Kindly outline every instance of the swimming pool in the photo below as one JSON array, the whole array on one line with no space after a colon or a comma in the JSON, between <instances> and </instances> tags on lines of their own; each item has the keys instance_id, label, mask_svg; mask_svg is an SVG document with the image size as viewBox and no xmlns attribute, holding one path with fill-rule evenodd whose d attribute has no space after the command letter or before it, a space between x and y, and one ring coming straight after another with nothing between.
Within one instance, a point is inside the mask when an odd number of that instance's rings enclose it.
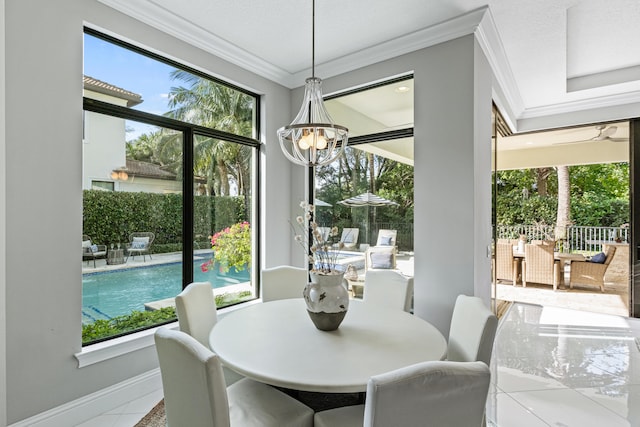
<instances>
[{"instance_id":1,"label":"swimming pool","mask_svg":"<svg viewBox=\"0 0 640 427\"><path fill-rule=\"evenodd\" d=\"M182 271L182 262L173 263L87 274L83 274L82 316L84 324L93 322L97 319L108 319L121 315L129 314L134 310L145 311L144 303L175 297L181 291ZM221 273L218 268L212 268L206 273L201 271L202 258L194 261L194 282L209 281L215 289L250 281L248 270L238 272L233 268L227 273Z\"/></svg>"}]
</instances>

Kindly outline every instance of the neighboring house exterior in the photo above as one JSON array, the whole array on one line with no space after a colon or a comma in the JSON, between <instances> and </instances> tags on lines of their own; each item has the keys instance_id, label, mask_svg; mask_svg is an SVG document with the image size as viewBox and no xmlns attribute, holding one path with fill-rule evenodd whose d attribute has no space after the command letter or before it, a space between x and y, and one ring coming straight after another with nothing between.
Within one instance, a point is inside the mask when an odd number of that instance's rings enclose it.
<instances>
[{"instance_id":1,"label":"neighboring house exterior","mask_svg":"<svg viewBox=\"0 0 640 427\"><path fill-rule=\"evenodd\" d=\"M83 151L83 189L98 189L110 191L144 192L155 193L177 193L182 191L182 183L177 180L174 173L164 170L158 165L141 161L126 159L126 120L115 118L92 112L85 112L84 118ZM144 102L140 95L88 76L83 77L84 96L93 99L121 106L132 107ZM126 179L114 179L113 171L126 171Z\"/></svg>"}]
</instances>

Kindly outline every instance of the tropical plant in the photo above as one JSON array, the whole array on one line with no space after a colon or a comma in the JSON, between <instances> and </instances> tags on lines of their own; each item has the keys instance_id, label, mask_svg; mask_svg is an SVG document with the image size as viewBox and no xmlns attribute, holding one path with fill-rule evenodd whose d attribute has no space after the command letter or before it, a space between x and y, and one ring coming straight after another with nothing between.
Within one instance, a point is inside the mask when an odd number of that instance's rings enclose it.
<instances>
[{"instance_id":1,"label":"tropical plant","mask_svg":"<svg viewBox=\"0 0 640 427\"><path fill-rule=\"evenodd\" d=\"M165 115L169 117L242 136L251 137L253 132L253 98L236 89L225 86L182 70L175 70L170 74L173 79L183 82L186 86L172 87L169 96L169 111ZM195 174L206 177L212 194L223 195L230 195L230 180L235 181L239 194L247 195L247 186L243 184L249 182L250 172L247 159L241 146L214 138L197 137L195 143Z\"/></svg>"}]
</instances>

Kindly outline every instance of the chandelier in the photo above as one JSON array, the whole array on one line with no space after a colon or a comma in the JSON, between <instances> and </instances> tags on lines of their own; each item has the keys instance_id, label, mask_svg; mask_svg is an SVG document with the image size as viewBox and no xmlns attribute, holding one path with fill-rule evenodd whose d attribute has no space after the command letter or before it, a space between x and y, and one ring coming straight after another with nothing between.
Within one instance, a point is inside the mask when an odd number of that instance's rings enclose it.
<instances>
[{"instance_id":1,"label":"chandelier","mask_svg":"<svg viewBox=\"0 0 640 427\"><path fill-rule=\"evenodd\" d=\"M300 110L290 125L279 128L277 132L282 151L289 160L297 164L310 167L325 165L334 161L343 153L348 141L348 128L334 123L324 105L321 87L322 79L315 77L315 0L312 0L312 77L306 79L303 103Z\"/></svg>"}]
</instances>

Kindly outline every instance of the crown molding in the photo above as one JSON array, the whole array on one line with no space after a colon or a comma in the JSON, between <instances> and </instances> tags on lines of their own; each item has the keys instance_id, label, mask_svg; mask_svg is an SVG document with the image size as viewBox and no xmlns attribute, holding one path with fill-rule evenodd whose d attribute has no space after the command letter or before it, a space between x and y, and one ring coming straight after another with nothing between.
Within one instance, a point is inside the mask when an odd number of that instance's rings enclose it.
<instances>
[{"instance_id":1,"label":"crown molding","mask_svg":"<svg viewBox=\"0 0 640 427\"><path fill-rule=\"evenodd\" d=\"M97 0L100 2L122 13L138 20L176 38L247 70L278 83L283 84L290 79L291 74L269 62L263 60L230 42L215 35L199 26L172 13L149 0L140 1L120 0Z\"/></svg>"},{"instance_id":2,"label":"crown molding","mask_svg":"<svg viewBox=\"0 0 640 427\"><path fill-rule=\"evenodd\" d=\"M328 78L421 49L471 34L480 35L483 48L488 54L492 66L510 100L518 100L519 96L512 81L509 67L487 6L484 6L449 20L324 63L316 65L317 74L324 78ZM310 68L292 74L283 69L256 56L188 21L175 15L150 0L132 2L128 0L97 0L108 6L170 35L256 74L290 88L302 86L305 80L310 74Z\"/></svg>"},{"instance_id":3,"label":"crown molding","mask_svg":"<svg viewBox=\"0 0 640 427\"><path fill-rule=\"evenodd\" d=\"M476 39L480 47L483 51L493 72L495 80L492 90L494 100L500 109L505 120L514 132L517 126L517 119L524 109L524 104L505 52L501 39L499 35L489 8L487 7L482 19L475 32Z\"/></svg>"},{"instance_id":4,"label":"crown molding","mask_svg":"<svg viewBox=\"0 0 640 427\"><path fill-rule=\"evenodd\" d=\"M538 107L529 108L523 111L518 119L527 119L571 113L588 110L614 107L624 105L640 103L640 90L608 95L573 101Z\"/></svg>"},{"instance_id":5,"label":"crown molding","mask_svg":"<svg viewBox=\"0 0 640 427\"><path fill-rule=\"evenodd\" d=\"M485 6L448 20L414 32L344 56L321 64L316 64L316 74L326 78L331 77L422 49L455 39L467 35L474 34L489 7ZM301 86L310 74L310 68L293 74L293 87Z\"/></svg>"}]
</instances>

